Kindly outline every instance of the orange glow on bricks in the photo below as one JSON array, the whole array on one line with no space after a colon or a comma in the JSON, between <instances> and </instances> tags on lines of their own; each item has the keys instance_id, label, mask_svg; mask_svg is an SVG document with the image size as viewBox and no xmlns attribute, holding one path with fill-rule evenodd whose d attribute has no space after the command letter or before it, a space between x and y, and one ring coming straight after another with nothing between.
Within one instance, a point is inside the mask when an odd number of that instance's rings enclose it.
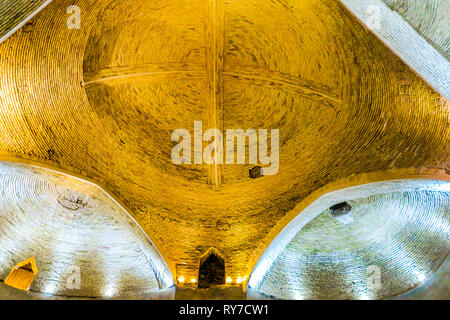
<instances>
[{"instance_id":1,"label":"orange glow on bricks","mask_svg":"<svg viewBox=\"0 0 450 320\"><path fill-rule=\"evenodd\" d=\"M34 257L33 257L19 263L13 268L8 276L5 280L5 284L12 287L19 289L19 290L28 291L33 281L36 276L38 271Z\"/></svg>"}]
</instances>

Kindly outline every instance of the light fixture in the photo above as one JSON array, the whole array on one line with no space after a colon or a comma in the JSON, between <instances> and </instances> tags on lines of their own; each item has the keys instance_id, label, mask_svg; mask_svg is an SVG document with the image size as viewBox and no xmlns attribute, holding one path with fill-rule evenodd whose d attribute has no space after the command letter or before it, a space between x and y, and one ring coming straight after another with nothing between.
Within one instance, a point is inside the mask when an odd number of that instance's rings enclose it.
<instances>
[{"instance_id":1,"label":"light fixture","mask_svg":"<svg viewBox=\"0 0 450 320\"><path fill-rule=\"evenodd\" d=\"M178 279L179 284L180 283L183 283L185 280L186 279L182 276L181 275Z\"/></svg>"}]
</instances>

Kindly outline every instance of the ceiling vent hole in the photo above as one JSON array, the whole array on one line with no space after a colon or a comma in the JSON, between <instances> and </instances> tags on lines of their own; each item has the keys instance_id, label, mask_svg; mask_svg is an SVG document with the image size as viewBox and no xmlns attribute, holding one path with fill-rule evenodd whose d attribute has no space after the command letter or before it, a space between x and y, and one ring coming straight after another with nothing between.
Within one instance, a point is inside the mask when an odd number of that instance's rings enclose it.
<instances>
[{"instance_id":1,"label":"ceiling vent hole","mask_svg":"<svg viewBox=\"0 0 450 320\"><path fill-rule=\"evenodd\" d=\"M341 216L349 214L352 209L351 205L347 202L341 202L330 207L330 211L332 216L335 217L341 217Z\"/></svg>"},{"instance_id":2,"label":"ceiling vent hole","mask_svg":"<svg viewBox=\"0 0 450 320\"><path fill-rule=\"evenodd\" d=\"M249 170L249 174L250 178L255 179L259 178L263 176L263 171L261 166L256 166Z\"/></svg>"}]
</instances>

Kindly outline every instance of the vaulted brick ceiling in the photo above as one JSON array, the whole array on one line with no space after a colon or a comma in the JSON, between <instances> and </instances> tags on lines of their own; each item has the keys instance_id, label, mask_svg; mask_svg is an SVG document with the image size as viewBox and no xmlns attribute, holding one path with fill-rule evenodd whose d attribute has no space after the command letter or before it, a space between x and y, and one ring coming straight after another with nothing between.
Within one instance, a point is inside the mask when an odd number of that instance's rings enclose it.
<instances>
[{"instance_id":1,"label":"vaulted brick ceiling","mask_svg":"<svg viewBox=\"0 0 450 320\"><path fill-rule=\"evenodd\" d=\"M211 0L115 1L77 1L82 13L82 29L68 30L66 9L73 1L60 0L52 2L27 24L0 45L0 155L2 160L26 162L63 171L98 184L127 209L157 246L175 278L182 275L189 279L197 276L200 256L213 246L223 255L228 275L233 278L248 276L264 250L277 233L312 200L310 195L333 182L340 187L373 181L421 177L448 180L449 148L449 101L433 89L369 31L340 2L329 0L278 1L245 0L215 1ZM194 120L202 120L204 128L280 129L280 169L277 175L251 179L248 174L251 165L174 165L170 159L172 131L181 127L192 131Z\"/></svg>"}]
</instances>

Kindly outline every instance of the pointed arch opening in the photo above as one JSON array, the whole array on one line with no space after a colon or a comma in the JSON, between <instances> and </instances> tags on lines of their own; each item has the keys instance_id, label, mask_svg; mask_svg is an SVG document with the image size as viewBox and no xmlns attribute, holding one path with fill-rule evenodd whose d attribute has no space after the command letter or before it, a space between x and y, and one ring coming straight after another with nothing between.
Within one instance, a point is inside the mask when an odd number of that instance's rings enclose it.
<instances>
[{"instance_id":1,"label":"pointed arch opening","mask_svg":"<svg viewBox=\"0 0 450 320\"><path fill-rule=\"evenodd\" d=\"M200 259L199 271L198 282L198 288L209 288L214 286L221 285L225 284L225 263L223 258L219 252L214 248L210 248Z\"/></svg>"}]
</instances>

